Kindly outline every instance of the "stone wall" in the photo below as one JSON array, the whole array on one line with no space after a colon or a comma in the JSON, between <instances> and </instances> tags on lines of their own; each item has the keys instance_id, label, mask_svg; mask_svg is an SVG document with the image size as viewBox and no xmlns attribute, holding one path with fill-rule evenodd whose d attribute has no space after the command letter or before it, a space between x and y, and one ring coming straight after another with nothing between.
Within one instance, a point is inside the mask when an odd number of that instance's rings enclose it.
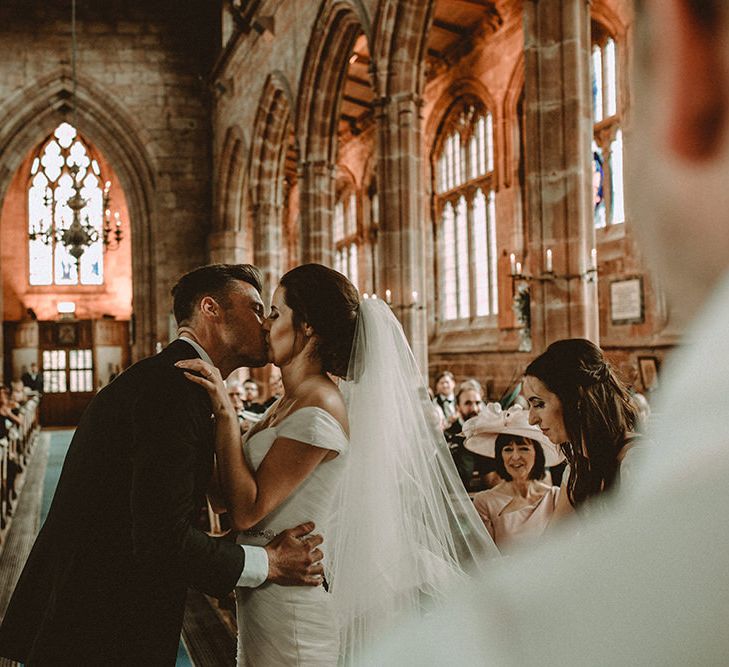
<instances>
[{"instance_id":1,"label":"stone wall","mask_svg":"<svg viewBox=\"0 0 729 667\"><path fill-rule=\"evenodd\" d=\"M361 291L393 285L393 302L404 304L411 289L425 295L424 308L395 308L416 351L426 342L429 377L448 367L459 377L479 377L495 398L554 335L588 335L600 340L624 377L641 389L637 357L654 356L660 361L677 339L681 329L671 317L632 236L630 210L625 224L587 234L569 215L545 231L559 239L565 252L598 250L599 279L571 292L545 289L548 319L535 317L532 352L519 352L519 325L512 310L513 283L509 275L509 253L531 254L529 271L540 273L543 250L539 219L529 216L524 147L537 142L553 150L557 135L522 135L525 56L524 11L535 2L495 2L484 8L484 25L444 59L434 61L428 49L433 17L439 12L442 27L449 0L341 2L284 3L264 0L244 30L233 31L214 73L217 93L213 120L216 170L228 175L230 155L225 139L233 133L241 137L236 175L225 182L240 190L231 197L241 206L231 217L224 205L231 191L218 193L216 208L223 228L252 244L255 234L243 227L256 224L255 213L248 210L252 175L260 176L260 162L265 159L260 134L290 118L296 137L299 180L294 191L297 201L284 210L298 210L302 258L330 261L331 246L320 247L331 221L337 171L351 173L359 193L359 220L363 246L370 242L368 194L376 182L383 219L377 233L379 276L367 252L360 254L359 274L366 277ZM466 90L480 96L494 116L497 152L497 223L499 315L483 322L443 326L438 315L431 156L439 124L450 103ZM632 51L632 0L550 0L539 4L551 39L570 41L572 35L558 34L560 22L579 9L586 21L595 20L616 37L620 61L621 124L627 144L630 140L630 88L627 73ZM326 114L336 113L347 65L339 51L357 30L367 37L370 79L375 100L372 123L360 132L334 136L336 124ZM610 282L641 275L644 289L644 321L636 324L613 324L610 314ZM579 73L552 67L548 83L540 82L542 98L549 101L549 84L559 93ZM267 223L290 227L293 219L282 210L267 209ZM575 87L573 93L582 117L589 106L584 87ZM252 254L264 263L277 261L268 246ZM563 111L566 142L571 140L573 114ZM271 86L280 92L285 105L271 106ZM589 178L583 178L585 192L579 195L579 205L589 197ZM565 153L565 174L577 167ZM561 323L570 317L580 325L570 328ZM261 113L269 112L268 123L260 124ZM576 256L570 260L577 267L585 258Z\"/></svg>"},{"instance_id":2,"label":"stone wall","mask_svg":"<svg viewBox=\"0 0 729 667\"><path fill-rule=\"evenodd\" d=\"M108 159L123 185L133 229L133 307L137 325L136 358L152 352L156 341L166 342L168 334L169 290L179 274L206 261L206 239L211 227L211 132L207 80L216 47L219 19L216 3L128 0L110 0L104 3L78 2L78 127ZM27 0L7 0L0 5L0 40L5 56L0 63L0 200L28 152L63 120L74 122L70 112L71 70L70 2Z\"/></svg>"}]
</instances>

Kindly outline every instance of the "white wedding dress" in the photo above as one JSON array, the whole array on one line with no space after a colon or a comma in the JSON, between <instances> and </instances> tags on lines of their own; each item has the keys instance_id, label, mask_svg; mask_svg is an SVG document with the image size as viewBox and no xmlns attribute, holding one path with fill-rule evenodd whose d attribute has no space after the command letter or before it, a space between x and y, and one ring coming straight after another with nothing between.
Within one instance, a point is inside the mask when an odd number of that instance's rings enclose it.
<instances>
[{"instance_id":1,"label":"white wedding dress","mask_svg":"<svg viewBox=\"0 0 729 667\"><path fill-rule=\"evenodd\" d=\"M238 665L248 667L299 666L324 667L337 664L340 651L340 636L331 595L322 587L281 586L268 582L257 588L236 588L238 635ZM326 411L317 407L305 407L295 410L273 425L256 431L244 441L245 458L252 470L256 470L277 438L284 437L338 452L338 457L321 463L279 507L250 530L239 534L236 541L240 544L265 545L279 532L307 521L315 521L317 533L324 535L325 543L333 512L333 504L349 446L347 437L339 423Z\"/></svg>"},{"instance_id":2,"label":"white wedding dress","mask_svg":"<svg viewBox=\"0 0 729 667\"><path fill-rule=\"evenodd\" d=\"M350 441L335 418L316 406L297 409L269 428L254 430L244 443L246 461L255 471L278 436L339 452L337 458L321 463L290 497L253 529L237 536L240 544L266 545L278 532L312 519L323 536L324 566L330 589L277 586L268 582L256 589L236 588L238 619L238 664L245 667L357 665L374 641L391 631L401 619L429 612L458 584L488 567L491 558L500 555L463 487L439 426L433 420L433 405L400 324L384 302L367 299L361 303L347 379L340 383L349 419Z\"/></svg>"}]
</instances>

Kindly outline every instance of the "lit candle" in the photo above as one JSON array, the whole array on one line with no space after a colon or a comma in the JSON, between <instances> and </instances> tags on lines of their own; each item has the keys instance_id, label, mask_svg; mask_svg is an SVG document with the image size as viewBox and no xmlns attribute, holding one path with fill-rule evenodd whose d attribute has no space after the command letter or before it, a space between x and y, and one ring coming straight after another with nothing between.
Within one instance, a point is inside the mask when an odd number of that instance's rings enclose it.
<instances>
[{"instance_id":1,"label":"lit candle","mask_svg":"<svg viewBox=\"0 0 729 667\"><path fill-rule=\"evenodd\" d=\"M418 298L418 292L416 291L412 291L412 298L413 304L417 304Z\"/></svg>"},{"instance_id":2,"label":"lit candle","mask_svg":"<svg viewBox=\"0 0 729 667\"><path fill-rule=\"evenodd\" d=\"M546 272L548 273L552 273L553 271L553 259L552 252L551 248L547 248L546 253Z\"/></svg>"},{"instance_id":3,"label":"lit candle","mask_svg":"<svg viewBox=\"0 0 729 667\"><path fill-rule=\"evenodd\" d=\"M515 276L516 272L516 258L515 253L511 253L510 256L510 274Z\"/></svg>"},{"instance_id":4,"label":"lit candle","mask_svg":"<svg viewBox=\"0 0 729 667\"><path fill-rule=\"evenodd\" d=\"M522 267L521 262L516 262L515 268L516 272L516 275L521 275L522 269Z\"/></svg>"},{"instance_id":5,"label":"lit candle","mask_svg":"<svg viewBox=\"0 0 729 667\"><path fill-rule=\"evenodd\" d=\"M597 253L596 248L592 248L591 251L591 269L597 269Z\"/></svg>"},{"instance_id":6,"label":"lit candle","mask_svg":"<svg viewBox=\"0 0 729 667\"><path fill-rule=\"evenodd\" d=\"M390 304L391 302L391 291L390 289L386 289L385 294L385 299L387 304Z\"/></svg>"},{"instance_id":7,"label":"lit candle","mask_svg":"<svg viewBox=\"0 0 729 667\"><path fill-rule=\"evenodd\" d=\"M363 296L364 299L367 300L369 299L369 295L368 293L364 293Z\"/></svg>"},{"instance_id":8,"label":"lit candle","mask_svg":"<svg viewBox=\"0 0 729 667\"><path fill-rule=\"evenodd\" d=\"M373 293L372 298L372 299L376 299L378 298L376 293Z\"/></svg>"}]
</instances>

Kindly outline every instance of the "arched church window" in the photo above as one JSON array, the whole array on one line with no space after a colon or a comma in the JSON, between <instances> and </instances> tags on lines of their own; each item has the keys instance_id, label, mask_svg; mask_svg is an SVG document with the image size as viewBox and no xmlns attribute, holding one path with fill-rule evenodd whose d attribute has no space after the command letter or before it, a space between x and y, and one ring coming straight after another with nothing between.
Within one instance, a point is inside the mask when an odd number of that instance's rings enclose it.
<instances>
[{"instance_id":1,"label":"arched church window","mask_svg":"<svg viewBox=\"0 0 729 667\"><path fill-rule=\"evenodd\" d=\"M495 226L495 194L493 119L491 113L475 98L463 98L453 106L441 128L434 153L434 173L439 250L437 260L441 278L440 313L443 320L464 320L498 313Z\"/></svg>"},{"instance_id":2,"label":"arched church window","mask_svg":"<svg viewBox=\"0 0 729 667\"><path fill-rule=\"evenodd\" d=\"M358 286L358 252L359 240L357 234L357 196L354 191L336 201L334 213L334 239L335 249L334 268L348 277L354 285Z\"/></svg>"},{"instance_id":3,"label":"arched church window","mask_svg":"<svg viewBox=\"0 0 729 667\"><path fill-rule=\"evenodd\" d=\"M592 55L591 60L593 123L594 132L592 149L593 169L593 197L595 226L600 229L613 224L622 224L625 220L623 162L623 143L618 80L618 56L616 41L599 23L592 21Z\"/></svg>"},{"instance_id":4,"label":"arched church window","mask_svg":"<svg viewBox=\"0 0 729 667\"><path fill-rule=\"evenodd\" d=\"M103 223L112 213L103 207L110 183L104 180L99 163L90 147L71 125L64 122L45 140L35 155L31 166L28 190L28 212L29 284L34 285L101 285L104 280L103 253ZM97 230L100 238L86 247L78 264L67 248L52 231L54 225L58 233L69 228L73 220L73 214L67 200L75 194L73 177L81 186L80 193L86 204L82 212L82 224L88 224Z\"/></svg>"}]
</instances>

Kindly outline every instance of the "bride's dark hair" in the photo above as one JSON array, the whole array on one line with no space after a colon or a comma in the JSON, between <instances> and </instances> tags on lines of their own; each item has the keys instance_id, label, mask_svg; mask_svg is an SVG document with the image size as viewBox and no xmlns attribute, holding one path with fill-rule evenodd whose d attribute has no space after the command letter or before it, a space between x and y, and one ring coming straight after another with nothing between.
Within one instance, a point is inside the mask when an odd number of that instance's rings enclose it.
<instances>
[{"instance_id":1,"label":"bride's dark hair","mask_svg":"<svg viewBox=\"0 0 729 667\"><path fill-rule=\"evenodd\" d=\"M317 346L316 351L322 363L323 370L338 377L346 377L353 343L359 306L359 295L353 284L342 274L323 265L311 263L299 266L286 273L280 280L280 284L284 289L284 299L287 305L293 312L293 323L296 328L305 323L311 326L317 337Z\"/></svg>"}]
</instances>

